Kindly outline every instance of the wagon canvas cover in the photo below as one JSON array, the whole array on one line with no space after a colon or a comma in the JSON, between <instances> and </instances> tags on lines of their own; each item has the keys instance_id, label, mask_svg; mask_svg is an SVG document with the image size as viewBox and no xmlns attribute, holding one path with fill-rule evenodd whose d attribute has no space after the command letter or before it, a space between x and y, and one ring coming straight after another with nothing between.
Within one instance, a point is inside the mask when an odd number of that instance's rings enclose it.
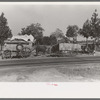
<instances>
[{"instance_id":1,"label":"wagon canvas cover","mask_svg":"<svg viewBox=\"0 0 100 100\"><path fill-rule=\"evenodd\" d=\"M3 50L7 50L16 51L16 46L19 44L21 44L25 47L31 48L32 44L23 40L15 40L17 39L10 41L5 41L5 46L4 44Z\"/></svg>"},{"instance_id":2,"label":"wagon canvas cover","mask_svg":"<svg viewBox=\"0 0 100 100\"><path fill-rule=\"evenodd\" d=\"M79 44L67 43L60 43L59 46L59 50L63 51L67 51L76 50L76 49L80 51L81 51L81 45Z\"/></svg>"}]
</instances>

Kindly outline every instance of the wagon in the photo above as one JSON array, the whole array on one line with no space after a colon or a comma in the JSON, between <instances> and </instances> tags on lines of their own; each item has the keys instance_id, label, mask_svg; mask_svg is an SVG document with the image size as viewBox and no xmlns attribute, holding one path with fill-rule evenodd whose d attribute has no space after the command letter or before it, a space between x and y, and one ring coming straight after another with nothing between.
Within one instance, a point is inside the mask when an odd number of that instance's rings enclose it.
<instances>
[{"instance_id":1,"label":"wagon","mask_svg":"<svg viewBox=\"0 0 100 100\"><path fill-rule=\"evenodd\" d=\"M75 56L82 51L81 46L80 44L66 43L61 43L53 45L51 49L51 54L49 55L54 57L55 56L59 57L70 56Z\"/></svg>"},{"instance_id":2,"label":"wagon","mask_svg":"<svg viewBox=\"0 0 100 100\"><path fill-rule=\"evenodd\" d=\"M25 58L23 57L29 57L31 54L32 42L27 41L20 39L16 39L14 40L9 40L4 42L4 45L2 53L2 59L5 58L19 57Z\"/></svg>"}]
</instances>

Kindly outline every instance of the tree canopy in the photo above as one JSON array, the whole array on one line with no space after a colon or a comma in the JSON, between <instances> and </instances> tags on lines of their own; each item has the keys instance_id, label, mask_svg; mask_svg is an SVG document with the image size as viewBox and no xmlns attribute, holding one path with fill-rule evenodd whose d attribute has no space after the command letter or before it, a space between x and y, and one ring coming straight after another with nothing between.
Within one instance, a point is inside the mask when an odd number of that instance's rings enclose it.
<instances>
[{"instance_id":1,"label":"tree canopy","mask_svg":"<svg viewBox=\"0 0 100 100\"><path fill-rule=\"evenodd\" d=\"M92 15L91 20L91 36L96 39L100 37L100 18L98 18L98 14L96 9L95 11Z\"/></svg>"},{"instance_id":2,"label":"tree canopy","mask_svg":"<svg viewBox=\"0 0 100 100\"><path fill-rule=\"evenodd\" d=\"M50 39L51 45L53 45L57 44L57 38L55 36L51 35L50 34Z\"/></svg>"},{"instance_id":3,"label":"tree canopy","mask_svg":"<svg viewBox=\"0 0 100 100\"><path fill-rule=\"evenodd\" d=\"M43 45L50 45L51 43L50 37L48 36L44 36L43 39Z\"/></svg>"},{"instance_id":4,"label":"tree canopy","mask_svg":"<svg viewBox=\"0 0 100 100\"><path fill-rule=\"evenodd\" d=\"M64 34L62 31L62 29L61 31L58 27L55 32L52 32L50 36L56 37L57 40L57 38L61 38L65 35Z\"/></svg>"},{"instance_id":5,"label":"tree canopy","mask_svg":"<svg viewBox=\"0 0 100 100\"><path fill-rule=\"evenodd\" d=\"M74 40L77 41L75 40L76 38L78 34L78 31L79 29L77 25L70 25L67 27L66 36L68 37L72 37L73 39L73 43L74 41Z\"/></svg>"},{"instance_id":6,"label":"tree canopy","mask_svg":"<svg viewBox=\"0 0 100 100\"><path fill-rule=\"evenodd\" d=\"M21 34L24 35L26 34L29 35L31 34L36 40L37 42L42 40L40 39L43 38L43 33L44 29L42 28L41 24L37 23L36 24L32 24L26 27L27 28L22 28Z\"/></svg>"},{"instance_id":7,"label":"tree canopy","mask_svg":"<svg viewBox=\"0 0 100 100\"><path fill-rule=\"evenodd\" d=\"M90 20L87 19L85 23L83 25L82 30L81 28L79 32L80 34L81 35L85 37L85 38L89 38L91 35L91 24Z\"/></svg>"},{"instance_id":8,"label":"tree canopy","mask_svg":"<svg viewBox=\"0 0 100 100\"><path fill-rule=\"evenodd\" d=\"M9 28L7 20L4 16L4 13L2 13L0 17L0 43L2 46L4 42L7 38L11 38L12 37L12 33L10 28Z\"/></svg>"},{"instance_id":9,"label":"tree canopy","mask_svg":"<svg viewBox=\"0 0 100 100\"><path fill-rule=\"evenodd\" d=\"M52 32L50 36L51 44L54 45L52 44L57 44L59 40L59 39L63 39L65 37L63 31L62 33L62 29L61 31L58 27L55 32Z\"/></svg>"}]
</instances>

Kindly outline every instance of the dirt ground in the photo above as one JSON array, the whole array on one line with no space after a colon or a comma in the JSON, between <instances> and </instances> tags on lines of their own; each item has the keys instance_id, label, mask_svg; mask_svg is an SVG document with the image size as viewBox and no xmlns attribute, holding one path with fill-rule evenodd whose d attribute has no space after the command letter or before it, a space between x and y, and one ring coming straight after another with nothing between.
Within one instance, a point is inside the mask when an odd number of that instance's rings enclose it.
<instances>
[{"instance_id":1,"label":"dirt ground","mask_svg":"<svg viewBox=\"0 0 100 100\"><path fill-rule=\"evenodd\" d=\"M33 65L27 66L23 66L17 67L19 66L15 66L8 68L9 67L4 68L0 68L0 82L93 82L100 81L100 63L98 64L85 64L79 65L81 64L67 65L56 65L40 66L31 66Z\"/></svg>"}]
</instances>

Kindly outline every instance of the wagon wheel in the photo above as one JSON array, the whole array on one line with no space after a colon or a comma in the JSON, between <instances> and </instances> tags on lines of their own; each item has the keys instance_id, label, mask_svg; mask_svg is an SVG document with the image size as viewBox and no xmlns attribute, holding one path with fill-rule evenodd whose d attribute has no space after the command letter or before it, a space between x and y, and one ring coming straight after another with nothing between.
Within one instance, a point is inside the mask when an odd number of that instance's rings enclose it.
<instances>
[{"instance_id":1,"label":"wagon wheel","mask_svg":"<svg viewBox=\"0 0 100 100\"><path fill-rule=\"evenodd\" d=\"M23 58L24 57L29 57L31 54L31 49L27 47L24 47L22 51Z\"/></svg>"},{"instance_id":2,"label":"wagon wheel","mask_svg":"<svg viewBox=\"0 0 100 100\"><path fill-rule=\"evenodd\" d=\"M2 59L5 58L11 58L11 51L9 50L5 50L2 55Z\"/></svg>"},{"instance_id":3,"label":"wagon wheel","mask_svg":"<svg viewBox=\"0 0 100 100\"><path fill-rule=\"evenodd\" d=\"M23 49L23 45L21 44L17 44L16 49L18 51L24 50Z\"/></svg>"}]
</instances>

